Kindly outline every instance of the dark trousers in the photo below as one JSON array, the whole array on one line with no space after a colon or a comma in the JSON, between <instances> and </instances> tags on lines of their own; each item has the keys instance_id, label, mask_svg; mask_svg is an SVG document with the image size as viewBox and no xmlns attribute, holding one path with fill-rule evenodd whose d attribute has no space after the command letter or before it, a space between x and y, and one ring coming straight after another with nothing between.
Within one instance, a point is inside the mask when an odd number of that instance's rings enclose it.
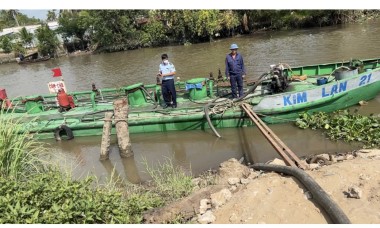
<instances>
[{"instance_id":1,"label":"dark trousers","mask_svg":"<svg viewBox=\"0 0 380 228\"><path fill-rule=\"evenodd\" d=\"M166 104L166 105L170 106L172 101L175 106L177 105L176 98L176 92L174 83L174 79L169 79L167 80L162 80L162 85L161 87L164 100ZM171 97L170 95L171 93Z\"/></svg>"},{"instance_id":2,"label":"dark trousers","mask_svg":"<svg viewBox=\"0 0 380 228\"><path fill-rule=\"evenodd\" d=\"M230 76L230 81L232 94L233 98L237 98L237 91L236 91L238 88L239 97L242 97L243 95L243 79L241 75L237 75L239 76Z\"/></svg>"}]
</instances>

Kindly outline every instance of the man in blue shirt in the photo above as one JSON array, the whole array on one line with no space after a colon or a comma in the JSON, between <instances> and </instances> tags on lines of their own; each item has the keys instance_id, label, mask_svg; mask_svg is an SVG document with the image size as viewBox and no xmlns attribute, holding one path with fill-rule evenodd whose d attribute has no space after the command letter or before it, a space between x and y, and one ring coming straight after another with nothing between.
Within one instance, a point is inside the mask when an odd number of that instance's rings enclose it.
<instances>
[{"instance_id":1,"label":"man in blue shirt","mask_svg":"<svg viewBox=\"0 0 380 228\"><path fill-rule=\"evenodd\" d=\"M158 77L159 75L162 79L161 90L162 90L163 98L165 102L165 104L162 108L166 108L170 106L174 108L177 108L176 93L174 82L174 76L176 72L174 65L168 61L168 55L166 54L162 54L161 59L162 57L162 62L159 66L159 70ZM171 93L171 98L170 96Z\"/></svg>"},{"instance_id":2,"label":"man in blue shirt","mask_svg":"<svg viewBox=\"0 0 380 228\"><path fill-rule=\"evenodd\" d=\"M237 53L238 48L237 44L232 44L230 47L231 53L227 54L225 62L226 68L225 72L226 76L230 81L232 94L233 98L237 98L237 93L236 89L238 89L239 97L243 97L243 77L244 79L246 73L245 70L243 58L241 54Z\"/></svg>"}]
</instances>

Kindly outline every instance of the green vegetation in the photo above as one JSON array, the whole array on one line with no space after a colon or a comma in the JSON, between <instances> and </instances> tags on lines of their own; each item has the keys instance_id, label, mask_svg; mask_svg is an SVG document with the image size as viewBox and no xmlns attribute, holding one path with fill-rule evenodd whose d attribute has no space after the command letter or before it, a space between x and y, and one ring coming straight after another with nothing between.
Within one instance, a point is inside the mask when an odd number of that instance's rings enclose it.
<instances>
[{"instance_id":1,"label":"green vegetation","mask_svg":"<svg viewBox=\"0 0 380 228\"><path fill-rule=\"evenodd\" d=\"M26 16L27 15L21 13L17 10L0 10L0 30L4 29L5 28L18 26L33 25L39 24L41 22L40 20L33 17L34 18L30 18Z\"/></svg>"},{"instance_id":2,"label":"green vegetation","mask_svg":"<svg viewBox=\"0 0 380 228\"><path fill-rule=\"evenodd\" d=\"M87 31L90 25L88 21L89 19L89 13L86 11L79 11L81 12L73 11L63 11L58 19L59 25L60 25L56 32L62 35L63 41L64 39L64 44L69 52L72 52L78 49L85 50L88 44L88 40L84 33ZM73 41L70 39L73 38Z\"/></svg>"},{"instance_id":3,"label":"green vegetation","mask_svg":"<svg viewBox=\"0 0 380 228\"><path fill-rule=\"evenodd\" d=\"M30 46L32 44L33 38L33 34L28 32L24 26L19 32L18 35L21 41L24 46Z\"/></svg>"},{"instance_id":4,"label":"green vegetation","mask_svg":"<svg viewBox=\"0 0 380 228\"><path fill-rule=\"evenodd\" d=\"M47 24L42 24L41 27L37 28L36 33L36 34L38 41L38 50L42 55L43 56L47 55L54 56L56 55L56 52L59 46L59 41L57 37L55 32L50 29Z\"/></svg>"},{"instance_id":5,"label":"green vegetation","mask_svg":"<svg viewBox=\"0 0 380 228\"><path fill-rule=\"evenodd\" d=\"M62 35L65 49L69 52L80 50L90 50L98 52L112 52L147 47L163 46L173 44L187 45L200 42L206 42L239 34L247 34L261 30L279 30L351 23L378 16L380 11L374 10L60 10L58 15L54 10L48 10L46 21L58 20L59 26L55 33ZM26 25L42 23L41 21L27 18L17 10L1 10L0 15L0 29L18 25ZM40 54L54 53L56 49L54 38L44 35L44 39L40 40L39 49ZM20 35L24 46L30 44L30 36L24 30ZM39 30L47 30L43 28Z\"/></svg>"},{"instance_id":6,"label":"green vegetation","mask_svg":"<svg viewBox=\"0 0 380 228\"><path fill-rule=\"evenodd\" d=\"M2 51L5 53L10 53L12 50L12 44L10 39L6 36L2 37L0 37L0 48L4 50Z\"/></svg>"},{"instance_id":7,"label":"green vegetation","mask_svg":"<svg viewBox=\"0 0 380 228\"><path fill-rule=\"evenodd\" d=\"M90 177L80 181L75 181L56 170L45 170L45 172L40 174L31 176L27 181L17 181L11 178L0 177L0 193L2 196L0 199L0 223L11 223L15 224L24 223L31 224L35 223L62 224L66 223L73 224L93 224L97 223L116 224L140 223L142 219L141 212L154 207L160 206L163 203L157 195L145 193L139 194L134 194L124 197L121 191L98 187L94 189L91 185L94 181Z\"/></svg>"},{"instance_id":8,"label":"green vegetation","mask_svg":"<svg viewBox=\"0 0 380 228\"><path fill-rule=\"evenodd\" d=\"M55 11L57 10L49 10L47 14L47 18L46 21L48 21L48 22L57 20L57 15Z\"/></svg>"},{"instance_id":9,"label":"green vegetation","mask_svg":"<svg viewBox=\"0 0 380 228\"><path fill-rule=\"evenodd\" d=\"M68 10L60 14L59 21L59 30L67 40L66 45L71 50L78 48L75 43L77 39L84 50L90 42L92 50L108 52L125 50L145 47L160 46L170 44L186 44L209 41L219 38L229 37L238 34L245 34L261 30L277 30L341 24L355 22L364 18L378 15L378 11L372 10ZM75 41L69 41L70 37Z\"/></svg>"},{"instance_id":10,"label":"green vegetation","mask_svg":"<svg viewBox=\"0 0 380 228\"><path fill-rule=\"evenodd\" d=\"M120 178L112 178L110 182L104 185L97 184L96 179L90 176L82 180L74 180L70 174L63 173L57 166L43 162L40 158L46 158L46 145L29 137L28 133L19 134L21 126L18 120L0 117L0 224L8 223L15 224L34 224L38 223L59 224L65 223L72 224L97 224L101 223L108 224L134 224L143 222L143 213L150 209L162 206L167 203L190 194L193 189L192 178L179 168L174 166L169 158L164 164L159 164L158 170L146 167L153 180L151 185L146 186L140 185L124 184Z\"/></svg>"},{"instance_id":11,"label":"green vegetation","mask_svg":"<svg viewBox=\"0 0 380 228\"><path fill-rule=\"evenodd\" d=\"M328 137L333 140L343 140L347 142L361 142L365 148L380 147L380 119L372 115L370 116L364 116L356 113L352 114L347 110L342 110L329 114L321 112L312 114L304 113L300 115L296 122L297 126L303 129L309 128L314 129L324 129Z\"/></svg>"},{"instance_id":12,"label":"green vegetation","mask_svg":"<svg viewBox=\"0 0 380 228\"><path fill-rule=\"evenodd\" d=\"M146 161L144 161L148 174L152 177L155 188L157 193L166 201L171 201L176 200L189 195L194 189L194 185L192 181L192 177L186 174L184 170L179 167L177 167L172 163L171 159L167 159L164 163L158 163L158 168L156 169L150 168Z\"/></svg>"},{"instance_id":13,"label":"green vegetation","mask_svg":"<svg viewBox=\"0 0 380 228\"><path fill-rule=\"evenodd\" d=\"M21 178L27 178L28 175L32 173L38 173L43 167L41 160L37 157L45 151L43 148L43 144L37 141L29 140L28 134L18 134L23 126L18 120L7 118L0 118L0 176L7 177L11 177L17 180ZM0 115L4 112L2 109Z\"/></svg>"}]
</instances>

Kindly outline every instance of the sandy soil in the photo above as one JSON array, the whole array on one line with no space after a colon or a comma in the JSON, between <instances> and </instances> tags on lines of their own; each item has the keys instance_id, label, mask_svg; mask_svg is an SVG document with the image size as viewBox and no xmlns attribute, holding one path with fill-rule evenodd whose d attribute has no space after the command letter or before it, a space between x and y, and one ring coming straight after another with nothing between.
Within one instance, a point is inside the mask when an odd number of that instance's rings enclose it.
<instances>
[{"instance_id":1,"label":"sandy soil","mask_svg":"<svg viewBox=\"0 0 380 228\"><path fill-rule=\"evenodd\" d=\"M250 169L240 163L235 159L231 159L221 164L217 174L217 184L201 189L186 199L150 213L145 218L147 223L166 223L172 221L180 215L194 223L235 224L322 224L331 223L330 217L317 202L314 202L310 193L305 187L293 177L271 172L264 172ZM331 164L318 167L313 170L306 171L324 190L330 197L342 210L353 224L376 224L380 222L380 150L364 150L345 156L330 156ZM350 191L352 187L356 192Z\"/></svg>"}]
</instances>

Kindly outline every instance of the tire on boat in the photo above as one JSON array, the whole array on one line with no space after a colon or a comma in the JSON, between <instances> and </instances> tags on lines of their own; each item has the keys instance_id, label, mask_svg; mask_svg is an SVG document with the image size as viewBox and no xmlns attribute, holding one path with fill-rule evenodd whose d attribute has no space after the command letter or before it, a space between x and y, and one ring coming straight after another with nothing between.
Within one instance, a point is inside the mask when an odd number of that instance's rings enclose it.
<instances>
[{"instance_id":1,"label":"tire on boat","mask_svg":"<svg viewBox=\"0 0 380 228\"><path fill-rule=\"evenodd\" d=\"M62 126L57 127L54 132L54 137L56 140L57 141L61 141L62 139L61 135L65 135L68 137L63 139L70 140L74 138L74 136L72 131L68 126L64 125L60 125Z\"/></svg>"}]
</instances>

